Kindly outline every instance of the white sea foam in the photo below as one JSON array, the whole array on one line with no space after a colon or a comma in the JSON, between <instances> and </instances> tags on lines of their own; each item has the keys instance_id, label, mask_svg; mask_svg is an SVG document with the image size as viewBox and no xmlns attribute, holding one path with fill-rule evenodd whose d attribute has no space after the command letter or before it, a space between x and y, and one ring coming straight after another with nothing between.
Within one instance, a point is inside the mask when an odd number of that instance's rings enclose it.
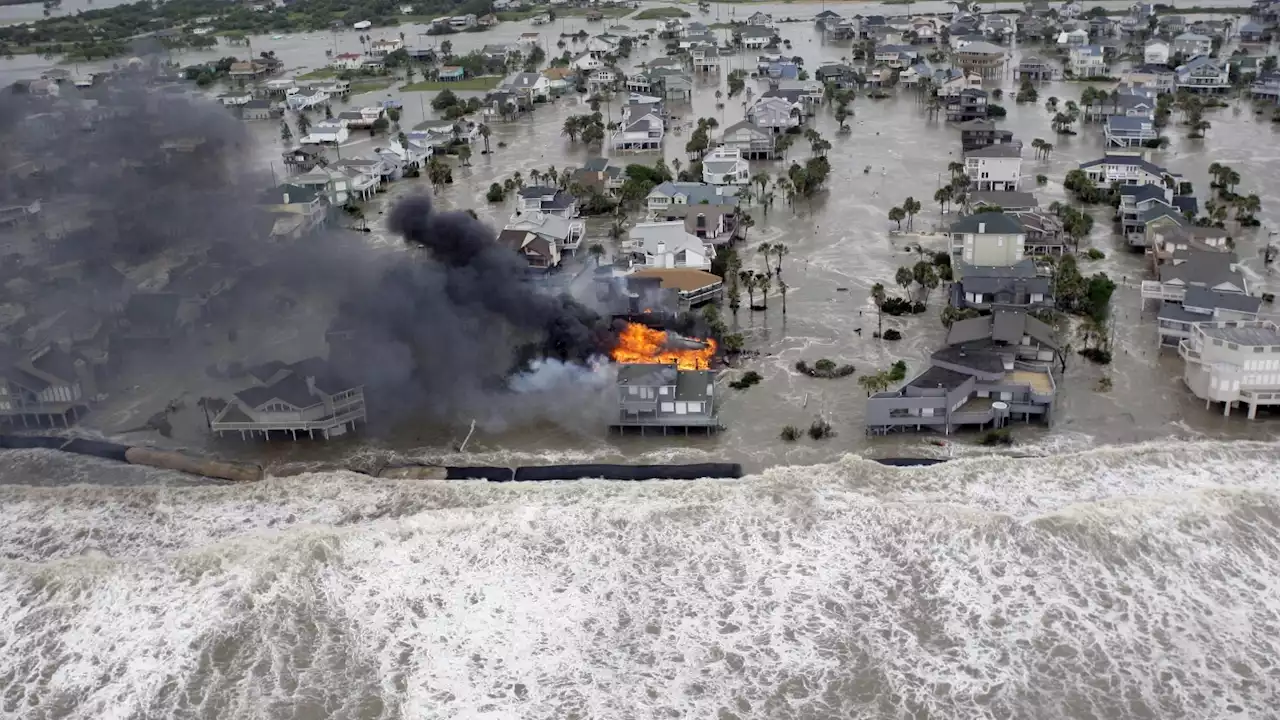
<instances>
[{"instance_id":1,"label":"white sea foam","mask_svg":"<svg viewBox=\"0 0 1280 720\"><path fill-rule=\"evenodd\" d=\"M1280 693L1275 657L1280 649L1280 502L1276 444L1167 442L1034 459L966 458L930 468L893 469L851 457L825 466L777 468L740 481L522 484L388 482L342 473L274 479L252 486L185 488L149 487L0 488L0 554L9 559L0 565L0 716L93 718L213 717L456 718L672 717L727 718L941 717L952 718L1268 718Z\"/></svg>"}]
</instances>

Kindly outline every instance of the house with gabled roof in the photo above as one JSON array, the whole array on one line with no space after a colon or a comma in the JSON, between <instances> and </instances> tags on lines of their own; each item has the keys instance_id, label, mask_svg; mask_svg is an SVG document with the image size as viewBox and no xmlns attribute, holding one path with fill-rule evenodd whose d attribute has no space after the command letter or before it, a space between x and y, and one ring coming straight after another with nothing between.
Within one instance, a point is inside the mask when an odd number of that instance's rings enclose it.
<instances>
[{"instance_id":1,"label":"house with gabled roof","mask_svg":"<svg viewBox=\"0 0 1280 720\"><path fill-rule=\"evenodd\" d=\"M65 349L55 344L48 344L33 352L0 349L0 419L12 425L20 422L23 427L49 425L66 427L75 422L87 411L89 401L97 392L93 371L88 361L77 353Z\"/></svg>"},{"instance_id":2,"label":"house with gabled roof","mask_svg":"<svg viewBox=\"0 0 1280 720\"><path fill-rule=\"evenodd\" d=\"M739 204L736 187L724 186L715 186L703 183L683 182L674 182L668 181L660 184L650 191L646 199L647 210L652 213L662 212L672 205L725 204L736 206Z\"/></svg>"},{"instance_id":3,"label":"house with gabled roof","mask_svg":"<svg viewBox=\"0 0 1280 720\"><path fill-rule=\"evenodd\" d=\"M1109 151L1100 159L1083 163L1079 167L1088 178L1100 186L1109 186L1113 181L1125 185L1155 184L1162 185L1176 184L1182 176L1147 160L1141 151Z\"/></svg>"},{"instance_id":4,"label":"house with gabled roof","mask_svg":"<svg viewBox=\"0 0 1280 720\"><path fill-rule=\"evenodd\" d=\"M718 428L715 380L713 372L707 369L682 370L675 365L646 364L634 363L619 366L617 375L618 415L612 426L621 429L659 427L665 432L669 428L701 428L710 433Z\"/></svg>"},{"instance_id":5,"label":"house with gabled roof","mask_svg":"<svg viewBox=\"0 0 1280 720\"><path fill-rule=\"evenodd\" d=\"M523 257L531 269L543 271L557 267L561 261L561 256L559 248L555 241L549 238L527 230L509 229L501 230L497 240L499 244L515 251Z\"/></svg>"},{"instance_id":6,"label":"house with gabled roof","mask_svg":"<svg viewBox=\"0 0 1280 720\"><path fill-rule=\"evenodd\" d=\"M773 96L769 97L760 96L748 109L746 115L747 121L760 128L776 135L781 133L792 127L797 127L803 124L806 113L806 108L802 102L793 102L784 97Z\"/></svg>"},{"instance_id":7,"label":"house with gabled roof","mask_svg":"<svg viewBox=\"0 0 1280 720\"><path fill-rule=\"evenodd\" d=\"M287 433L295 441L300 432L314 438L317 434L326 439L345 434L367 419L363 386L343 379L333 372L326 361L316 357L285 365L277 361L252 368L248 375L256 384L237 393L212 416L209 422L211 431L218 435L239 432L242 438L253 437L259 433L268 440L273 432Z\"/></svg>"},{"instance_id":8,"label":"house with gabled roof","mask_svg":"<svg viewBox=\"0 0 1280 720\"><path fill-rule=\"evenodd\" d=\"M949 327L944 347L930 355L927 367L895 390L876 393L866 403L866 432L874 434L929 429L950 433L963 428L999 428L1013 419L1052 421L1057 391L1053 364L1062 362L1062 343L1050 327L1020 309L1000 308L987 315L956 321Z\"/></svg>"},{"instance_id":9,"label":"house with gabled roof","mask_svg":"<svg viewBox=\"0 0 1280 720\"><path fill-rule=\"evenodd\" d=\"M527 212L540 212L558 216L567 220L578 216L577 200L569 193L556 187L540 186L527 186L519 189L518 196L517 216Z\"/></svg>"},{"instance_id":10,"label":"house with gabled roof","mask_svg":"<svg viewBox=\"0 0 1280 720\"><path fill-rule=\"evenodd\" d=\"M737 151L741 156L747 159L772 159L777 156L776 147L776 134L760 127L745 119L724 129L721 138L721 145L726 148Z\"/></svg>"},{"instance_id":11,"label":"house with gabled roof","mask_svg":"<svg viewBox=\"0 0 1280 720\"><path fill-rule=\"evenodd\" d=\"M1226 92L1230 87L1229 71L1225 65L1208 56L1199 56L1178 67L1175 72L1176 76L1175 85L1177 89L1202 94L1220 94Z\"/></svg>"}]
</instances>

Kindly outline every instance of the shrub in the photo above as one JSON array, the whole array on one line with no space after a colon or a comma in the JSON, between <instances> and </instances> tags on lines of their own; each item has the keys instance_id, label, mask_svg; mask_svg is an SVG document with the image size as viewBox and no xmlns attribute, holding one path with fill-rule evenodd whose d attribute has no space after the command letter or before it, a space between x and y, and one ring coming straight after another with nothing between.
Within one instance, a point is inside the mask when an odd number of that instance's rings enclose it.
<instances>
[{"instance_id":1,"label":"shrub","mask_svg":"<svg viewBox=\"0 0 1280 720\"><path fill-rule=\"evenodd\" d=\"M784 426L780 434L781 439L788 442L793 442L798 440L801 435L801 430L795 426L791 425Z\"/></svg>"},{"instance_id":2,"label":"shrub","mask_svg":"<svg viewBox=\"0 0 1280 720\"><path fill-rule=\"evenodd\" d=\"M811 377L828 379L846 377L855 373L855 366L848 364L838 366L834 361L824 358L817 361L811 366L804 360L797 361L795 367L798 371Z\"/></svg>"},{"instance_id":3,"label":"shrub","mask_svg":"<svg viewBox=\"0 0 1280 720\"><path fill-rule=\"evenodd\" d=\"M1111 390L1113 386L1112 379L1108 376L1103 376L1097 381L1096 388L1097 392L1107 392Z\"/></svg>"},{"instance_id":4,"label":"shrub","mask_svg":"<svg viewBox=\"0 0 1280 720\"><path fill-rule=\"evenodd\" d=\"M1105 254L1096 248L1089 248L1084 254L1085 258L1089 260L1100 260L1105 258Z\"/></svg>"},{"instance_id":5,"label":"shrub","mask_svg":"<svg viewBox=\"0 0 1280 720\"><path fill-rule=\"evenodd\" d=\"M762 376L757 371L747 371L742 377L737 380L730 382L730 387L739 390L745 390L758 383L762 380Z\"/></svg>"},{"instance_id":6,"label":"shrub","mask_svg":"<svg viewBox=\"0 0 1280 720\"><path fill-rule=\"evenodd\" d=\"M725 336L722 340L721 346L724 350L726 354L734 354L741 353L743 349L745 341L744 336L740 333L733 333Z\"/></svg>"},{"instance_id":7,"label":"shrub","mask_svg":"<svg viewBox=\"0 0 1280 720\"><path fill-rule=\"evenodd\" d=\"M1080 355L1097 364L1110 364L1112 357L1111 353L1106 350L1098 348L1086 348L1079 351Z\"/></svg>"},{"instance_id":8,"label":"shrub","mask_svg":"<svg viewBox=\"0 0 1280 720\"><path fill-rule=\"evenodd\" d=\"M1048 180L1047 176L1043 174L1038 174L1036 177L1036 181L1037 185L1043 185L1047 184Z\"/></svg>"},{"instance_id":9,"label":"shrub","mask_svg":"<svg viewBox=\"0 0 1280 720\"><path fill-rule=\"evenodd\" d=\"M907 365L905 361L900 360L893 363L889 372L889 376L890 380L896 383L905 379L907 370Z\"/></svg>"},{"instance_id":10,"label":"shrub","mask_svg":"<svg viewBox=\"0 0 1280 720\"><path fill-rule=\"evenodd\" d=\"M486 198L489 202L494 203L502 202L506 197L506 193L503 187L497 183L492 183L486 195Z\"/></svg>"},{"instance_id":11,"label":"shrub","mask_svg":"<svg viewBox=\"0 0 1280 720\"><path fill-rule=\"evenodd\" d=\"M921 302L913 302L900 298L892 297L887 299L881 306L881 309L884 313L895 316L900 316L906 314L918 314L926 311L926 306Z\"/></svg>"},{"instance_id":12,"label":"shrub","mask_svg":"<svg viewBox=\"0 0 1280 720\"><path fill-rule=\"evenodd\" d=\"M820 440L832 437L835 434L829 423L825 419L819 418L813 421L808 431L809 436L815 440Z\"/></svg>"},{"instance_id":13,"label":"shrub","mask_svg":"<svg viewBox=\"0 0 1280 720\"><path fill-rule=\"evenodd\" d=\"M980 444L986 446L996 446L1001 445L1008 446L1013 444L1013 438L1010 432L1006 427L1000 429L987 431L981 439Z\"/></svg>"},{"instance_id":14,"label":"shrub","mask_svg":"<svg viewBox=\"0 0 1280 720\"><path fill-rule=\"evenodd\" d=\"M884 340L892 341L896 341L902 339L902 334L898 330L894 329L889 329L884 332L883 337Z\"/></svg>"},{"instance_id":15,"label":"shrub","mask_svg":"<svg viewBox=\"0 0 1280 720\"><path fill-rule=\"evenodd\" d=\"M988 104L988 118L1003 118L1007 116L1007 111L1002 106L995 104Z\"/></svg>"}]
</instances>

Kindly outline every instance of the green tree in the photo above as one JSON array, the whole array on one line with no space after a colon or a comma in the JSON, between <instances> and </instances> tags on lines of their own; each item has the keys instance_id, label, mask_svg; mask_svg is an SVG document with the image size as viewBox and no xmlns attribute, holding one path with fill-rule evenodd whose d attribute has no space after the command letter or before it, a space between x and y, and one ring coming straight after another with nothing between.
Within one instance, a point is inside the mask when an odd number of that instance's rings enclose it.
<instances>
[{"instance_id":1,"label":"green tree","mask_svg":"<svg viewBox=\"0 0 1280 720\"><path fill-rule=\"evenodd\" d=\"M782 269L782 261L785 256L789 254L789 247L783 243L780 242L771 244L771 254L776 258L775 269L775 274L780 277Z\"/></svg>"},{"instance_id":2,"label":"green tree","mask_svg":"<svg viewBox=\"0 0 1280 720\"><path fill-rule=\"evenodd\" d=\"M909 289L914 281L914 275L910 268L904 266L898 268L895 274L895 282L904 289L904 293L909 298Z\"/></svg>"},{"instance_id":3,"label":"green tree","mask_svg":"<svg viewBox=\"0 0 1280 720\"><path fill-rule=\"evenodd\" d=\"M906 218L906 213L902 207L893 207L888 212L888 219L897 223L897 228L900 232L902 228L902 220Z\"/></svg>"},{"instance_id":4,"label":"green tree","mask_svg":"<svg viewBox=\"0 0 1280 720\"><path fill-rule=\"evenodd\" d=\"M287 122L282 119L280 125L280 137L283 142L288 143L290 142L293 136L292 132Z\"/></svg>"},{"instance_id":5,"label":"green tree","mask_svg":"<svg viewBox=\"0 0 1280 720\"><path fill-rule=\"evenodd\" d=\"M878 325L876 337L880 337L883 332L882 322L883 312L882 308L887 299L886 289L882 283L875 283L870 290L870 295L877 309L877 319Z\"/></svg>"},{"instance_id":6,"label":"green tree","mask_svg":"<svg viewBox=\"0 0 1280 720\"><path fill-rule=\"evenodd\" d=\"M907 217L909 231L913 228L913 216L921 210L921 204L912 197L909 196L904 202L902 208Z\"/></svg>"}]
</instances>

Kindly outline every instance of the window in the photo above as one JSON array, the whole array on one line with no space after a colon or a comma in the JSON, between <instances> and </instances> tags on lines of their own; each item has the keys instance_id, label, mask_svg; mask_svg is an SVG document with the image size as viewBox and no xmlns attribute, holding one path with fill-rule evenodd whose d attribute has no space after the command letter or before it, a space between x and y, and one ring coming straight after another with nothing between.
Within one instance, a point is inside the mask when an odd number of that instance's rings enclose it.
<instances>
[{"instance_id":1,"label":"window","mask_svg":"<svg viewBox=\"0 0 1280 720\"><path fill-rule=\"evenodd\" d=\"M1234 350L1238 350L1239 349L1239 345L1235 343L1228 343L1227 345L1228 349Z\"/></svg>"},{"instance_id":2,"label":"window","mask_svg":"<svg viewBox=\"0 0 1280 720\"><path fill-rule=\"evenodd\" d=\"M1219 339L1215 339L1212 341L1212 345L1221 347L1223 345L1223 341Z\"/></svg>"},{"instance_id":3,"label":"window","mask_svg":"<svg viewBox=\"0 0 1280 720\"><path fill-rule=\"evenodd\" d=\"M1265 351L1265 347L1261 346L1257 346L1253 347L1253 352L1256 353L1261 353Z\"/></svg>"}]
</instances>

